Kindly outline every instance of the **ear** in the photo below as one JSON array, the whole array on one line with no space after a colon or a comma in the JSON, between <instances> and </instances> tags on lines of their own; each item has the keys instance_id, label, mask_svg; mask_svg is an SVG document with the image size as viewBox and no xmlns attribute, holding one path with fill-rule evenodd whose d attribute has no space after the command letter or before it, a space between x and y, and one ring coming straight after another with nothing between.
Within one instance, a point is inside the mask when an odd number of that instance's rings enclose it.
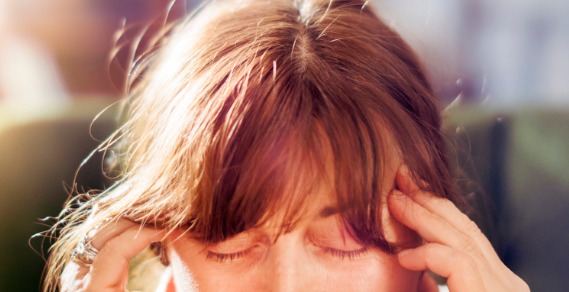
<instances>
[{"instance_id":1,"label":"ear","mask_svg":"<svg viewBox=\"0 0 569 292\"><path fill-rule=\"evenodd\" d=\"M431 277L430 273L426 272L423 272L419 283L418 292L439 292L438 285L435 280Z\"/></svg>"}]
</instances>

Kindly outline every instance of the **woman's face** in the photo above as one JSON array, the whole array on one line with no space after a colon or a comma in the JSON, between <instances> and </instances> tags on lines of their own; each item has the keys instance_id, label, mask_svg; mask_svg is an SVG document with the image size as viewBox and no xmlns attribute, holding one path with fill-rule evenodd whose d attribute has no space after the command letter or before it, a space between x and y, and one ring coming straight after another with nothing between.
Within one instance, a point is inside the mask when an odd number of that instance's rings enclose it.
<instances>
[{"instance_id":1,"label":"woman's face","mask_svg":"<svg viewBox=\"0 0 569 292\"><path fill-rule=\"evenodd\" d=\"M407 270L400 266L396 255L386 253L376 248L363 246L351 237L341 222L339 214L335 213L331 207L331 194L323 187L316 197L303 212L302 218L292 231L275 237L278 230L277 222L269 222L264 226L246 231L222 242L210 245L200 242L181 232L172 234L169 249L169 254L174 284L177 291L368 291L417 291L422 273ZM383 213L383 222L385 234L388 240L398 243L407 243L417 241L416 234L392 219L384 204ZM398 165L386 166L385 175L387 185L392 186ZM390 190L384 190L384 199Z\"/></svg>"}]
</instances>

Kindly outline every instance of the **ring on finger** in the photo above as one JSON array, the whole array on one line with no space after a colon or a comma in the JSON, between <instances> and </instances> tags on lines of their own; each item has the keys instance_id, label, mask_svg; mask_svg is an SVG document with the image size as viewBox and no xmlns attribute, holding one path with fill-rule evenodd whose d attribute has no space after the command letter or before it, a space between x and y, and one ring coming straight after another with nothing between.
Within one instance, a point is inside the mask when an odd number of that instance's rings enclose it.
<instances>
[{"instance_id":1,"label":"ring on finger","mask_svg":"<svg viewBox=\"0 0 569 292\"><path fill-rule=\"evenodd\" d=\"M99 250L92 245L92 241L94 236L99 229L105 224L109 222L112 219L109 217L98 224L91 230L82 236L78 244L75 248L71 253L71 260L80 265L88 267L92 264L97 255Z\"/></svg>"}]
</instances>

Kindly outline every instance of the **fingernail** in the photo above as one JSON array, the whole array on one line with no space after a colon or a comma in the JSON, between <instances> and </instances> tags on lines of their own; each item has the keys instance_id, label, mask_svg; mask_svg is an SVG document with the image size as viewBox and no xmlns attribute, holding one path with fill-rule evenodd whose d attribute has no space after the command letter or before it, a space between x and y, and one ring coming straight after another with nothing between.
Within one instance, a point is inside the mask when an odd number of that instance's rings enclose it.
<instances>
[{"instance_id":1,"label":"fingernail","mask_svg":"<svg viewBox=\"0 0 569 292\"><path fill-rule=\"evenodd\" d=\"M399 190L395 189L394 190L393 189L391 193L395 198L399 198L404 196L405 194Z\"/></svg>"}]
</instances>

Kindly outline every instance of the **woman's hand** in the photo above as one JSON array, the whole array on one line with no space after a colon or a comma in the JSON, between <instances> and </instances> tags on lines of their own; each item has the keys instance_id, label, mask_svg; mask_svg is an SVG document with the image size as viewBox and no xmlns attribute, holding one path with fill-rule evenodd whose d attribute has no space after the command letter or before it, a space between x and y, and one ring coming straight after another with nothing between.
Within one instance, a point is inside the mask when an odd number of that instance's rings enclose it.
<instances>
[{"instance_id":1,"label":"woman's hand","mask_svg":"<svg viewBox=\"0 0 569 292\"><path fill-rule=\"evenodd\" d=\"M447 279L447 284L451 292L456 291L530 291L528 285L504 265L501 261L488 240L476 225L449 200L437 197L420 189L414 182L405 166L401 167L397 173L396 182L397 189L392 191L388 198L388 203L391 214L401 223L414 230L422 237L424 244L416 248L401 251L398 255L399 262L404 267L414 271L429 270Z\"/></svg>"},{"instance_id":2,"label":"woman's hand","mask_svg":"<svg viewBox=\"0 0 569 292\"><path fill-rule=\"evenodd\" d=\"M106 291L110 292L125 291L128 279L129 259L136 255L148 247L150 243L162 240L165 234L164 231L151 228L143 227L133 222L123 219L116 222L111 222L104 225L101 229L97 230L92 239L92 245L99 251L92 264L88 265L80 264L70 260L64 270L61 277L61 291L65 292L78 291Z\"/></svg>"}]
</instances>

